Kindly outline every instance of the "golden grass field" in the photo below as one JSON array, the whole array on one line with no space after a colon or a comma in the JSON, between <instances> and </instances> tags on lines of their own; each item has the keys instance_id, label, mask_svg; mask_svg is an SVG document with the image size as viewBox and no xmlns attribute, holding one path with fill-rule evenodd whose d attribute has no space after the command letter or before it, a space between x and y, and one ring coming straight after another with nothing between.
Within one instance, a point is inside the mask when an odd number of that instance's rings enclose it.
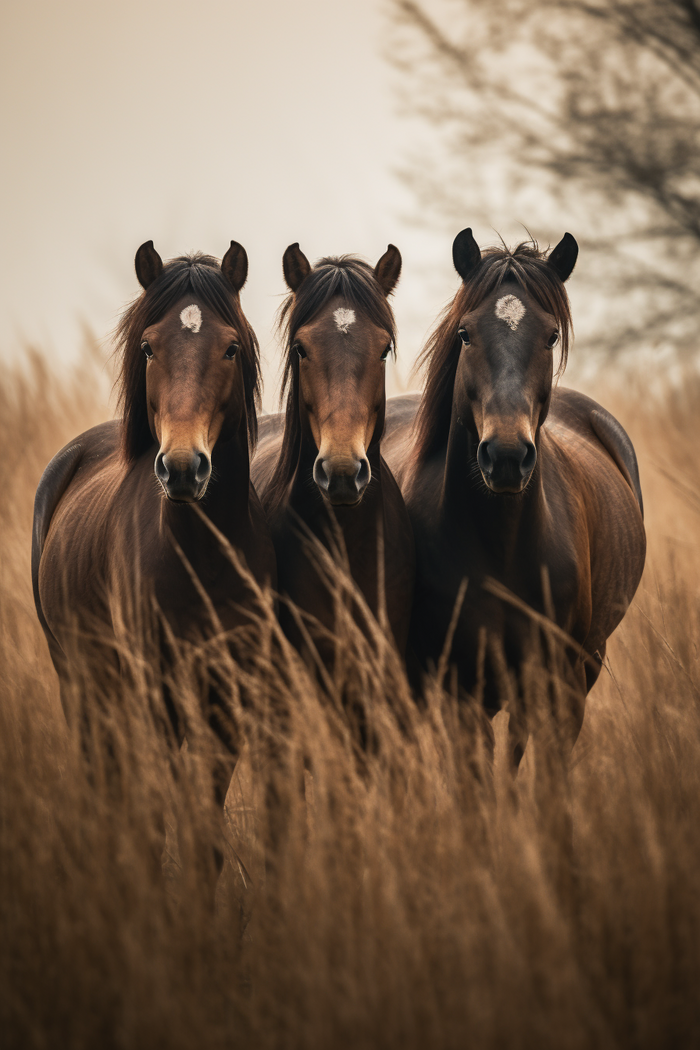
<instances>
[{"instance_id":1,"label":"golden grass field","mask_svg":"<svg viewBox=\"0 0 700 1050\"><path fill-rule=\"evenodd\" d=\"M0 1026L3 1047L57 1050L220 1048L553 1048L698 1048L700 1042L700 464L698 457L699 381L689 376L681 391L661 393L661 380L647 375L621 392L587 389L620 417L639 451L649 542L646 572L633 606L610 644L608 665L590 698L567 780L531 746L514 784L497 747L493 787L459 725L451 698L436 687L425 710L411 709L396 662L348 639L348 672L370 709L377 748L359 760L338 709L319 699L309 676L295 663L259 661L259 719L286 703L285 727L253 725L227 800L227 850L214 907L205 854L217 821L204 790L208 737L194 726L177 771L147 717L152 683L144 672L116 698L115 728L124 751L124 779L118 799L86 774L74 733L65 726L54 675L32 602L29 562L32 501L44 465L67 440L110 414L94 359L58 380L37 355L28 371L4 378L0 391L0 482L2 699L0 710ZM272 869L263 856L266 727L289 760L278 775L286 825ZM164 881L158 863L157 813L167 809ZM393 716L398 704L410 732L397 732ZM564 830L573 821L573 848Z\"/></svg>"}]
</instances>

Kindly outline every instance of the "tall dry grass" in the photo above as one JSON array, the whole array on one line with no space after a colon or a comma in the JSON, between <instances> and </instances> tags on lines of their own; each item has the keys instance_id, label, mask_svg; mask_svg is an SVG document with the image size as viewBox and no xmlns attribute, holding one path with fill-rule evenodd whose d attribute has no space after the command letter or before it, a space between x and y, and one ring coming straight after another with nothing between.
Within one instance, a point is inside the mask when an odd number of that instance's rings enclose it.
<instances>
[{"instance_id":1,"label":"tall dry grass","mask_svg":"<svg viewBox=\"0 0 700 1050\"><path fill-rule=\"evenodd\" d=\"M375 653L351 630L343 641L350 686L368 709L374 747L360 755L338 705L320 699L311 677L290 658L264 665L256 677L256 717L247 716L247 744L227 799L225 866L212 907L210 870L202 860L218 831L207 789L208 732L197 724L190 665L183 659L178 687L191 715L188 749L177 763L151 726L150 678L134 656L133 683L114 698L114 728L123 751L123 780L118 797L85 771L75 734L65 724L45 644L34 613L28 574L32 497L44 464L66 440L107 414L100 383L89 362L74 376L57 381L36 357L31 372L4 378L0 393L2 703L0 713L0 1032L7 1048L351 1047L602 1048L700 1046L700 681L698 661L700 471L696 455L700 385L651 400L645 390L602 398L627 425L639 451L649 530L649 560L639 595L609 647L609 667L592 693L568 780L532 746L513 785L499 747L491 783L449 696L435 688L425 709L409 708L402 676L386 653ZM278 757L275 785L284 819L272 868L265 850L270 741ZM158 819L165 808L167 835L161 873Z\"/></svg>"}]
</instances>

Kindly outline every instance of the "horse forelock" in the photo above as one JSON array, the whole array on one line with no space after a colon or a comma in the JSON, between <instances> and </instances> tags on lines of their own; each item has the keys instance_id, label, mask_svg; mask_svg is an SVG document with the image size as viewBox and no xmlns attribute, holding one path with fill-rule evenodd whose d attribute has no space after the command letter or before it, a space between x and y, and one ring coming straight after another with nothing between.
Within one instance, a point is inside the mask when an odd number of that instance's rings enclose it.
<instances>
[{"instance_id":1,"label":"horse forelock","mask_svg":"<svg viewBox=\"0 0 700 1050\"><path fill-rule=\"evenodd\" d=\"M122 411L123 427L122 449L127 461L131 462L143 453L154 441L149 429L146 399L146 359L140 348L142 332L149 326L156 323L186 295L190 294L212 310L226 323L235 328L239 335L241 347L238 355L242 369L249 441L254 446L257 436L257 421L256 408L259 404L261 379L258 341L243 312L238 298L215 258L201 252L169 260L156 280L126 309L116 329L116 352L121 358L117 380L119 405Z\"/></svg>"},{"instance_id":2,"label":"horse forelock","mask_svg":"<svg viewBox=\"0 0 700 1050\"><path fill-rule=\"evenodd\" d=\"M372 322L388 330L394 342L396 334L394 316L386 296L374 274L374 269L362 259L352 255L323 258L317 263L296 292L288 295L280 310L278 324L285 341L288 359L298 329L311 322L335 297L343 297L351 308L366 315Z\"/></svg>"},{"instance_id":3,"label":"horse forelock","mask_svg":"<svg viewBox=\"0 0 700 1050\"><path fill-rule=\"evenodd\" d=\"M567 363L572 327L569 299L563 283L547 262L547 253L540 250L534 240L521 243L510 251L505 245L485 249L480 263L469 280L461 284L454 298L440 317L419 358L417 368L426 370L425 388L415 422L415 460L421 463L445 443L449 432L454 382L461 346L458 334L458 322L464 314L478 308L485 299L507 282L515 281L545 311L553 315L560 332L560 359L556 374L561 376Z\"/></svg>"},{"instance_id":4,"label":"horse forelock","mask_svg":"<svg viewBox=\"0 0 700 1050\"><path fill-rule=\"evenodd\" d=\"M340 297L347 302L346 313L364 314L373 323L389 332L392 344L396 346L396 326L393 312L385 294L375 276L373 267L353 254L335 257L323 257L314 267L296 291L289 294L281 306L278 317L278 329L286 342L280 403L285 413L285 426L281 453L268 489L267 500L272 507L281 500L297 464L301 438L301 422L299 404L298 356L293 350L296 335L300 328L309 323L335 298ZM348 324L353 322L344 314L340 321ZM342 331L336 316L336 326Z\"/></svg>"}]
</instances>

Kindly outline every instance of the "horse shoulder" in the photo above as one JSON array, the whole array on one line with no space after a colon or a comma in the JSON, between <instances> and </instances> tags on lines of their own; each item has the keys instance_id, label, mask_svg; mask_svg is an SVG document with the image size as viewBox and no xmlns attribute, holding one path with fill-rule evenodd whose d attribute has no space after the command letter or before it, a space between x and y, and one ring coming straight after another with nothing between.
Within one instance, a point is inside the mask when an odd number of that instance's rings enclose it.
<instances>
[{"instance_id":1,"label":"horse shoulder","mask_svg":"<svg viewBox=\"0 0 700 1050\"><path fill-rule=\"evenodd\" d=\"M556 623L580 641L589 629L592 605L591 582L590 538L585 494L580 484L572 484L568 463L555 453L561 449L550 447L543 485L545 514L540 523L542 531L538 539L540 554L538 565L547 570L549 587ZM536 583L541 588L541 580Z\"/></svg>"}]
</instances>

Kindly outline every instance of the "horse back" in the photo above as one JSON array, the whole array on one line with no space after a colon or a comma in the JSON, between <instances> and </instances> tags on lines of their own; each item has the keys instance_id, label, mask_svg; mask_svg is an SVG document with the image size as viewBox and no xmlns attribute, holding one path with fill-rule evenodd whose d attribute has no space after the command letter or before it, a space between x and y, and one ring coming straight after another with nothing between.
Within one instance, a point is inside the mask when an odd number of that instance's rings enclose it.
<instances>
[{"instance_id":1,"label":"horse back","mask_svg":"<svg viewBox=\"0 0 700 1050\"><path fill-rule=\"evenodd\" d=\"M42 586L43 562L52 527L57 517L63 511L66 501L70 502L81 477L89 462L107 451L118 449L119 439L119 424L115 420L92 428L74 439L56 454L44 470L35 495L32 534L31 567L33 594L37 615L47 640L54 663L58 668L64 659L63 650L50 626L47 616L52 605L52 588L46 593L46 585Z\"/></svg>"},{"instance_id":2,"label":"horse back","mask_svg":"<svg viewBox=\"0 0 700 1050\"><path fill-rule=\"evenodd\" d=\"M408 511L398 483L382 454L380 462L383 498L383 536L385 571L384 585L387 614L399 652L403 655L407 647L415 585L416 557L413 530Z\"/></svg>"},{"instance_id":3,"label":"horse back","mask_svg":"<svg viewBox=\"0 0 700 1050\"><path fill-rule=\"evenodd\" d=\"M41 558L52 518L55 510L78 468L83 450L79 442L75 441L68 444L55 455L43 473L35 496L33 520L31 559L31 570L33 594L37 615L47 640L54 662L60 658L60 647L51 630L45 616L41 600L39 581L39 573Z\"/></svg>"},{"instance_id":4,"label":"horse back","mask_svg":"<svg viewBox=\"0 0 700 1050\"><path fill-rule=\"evenodd\" d=\"M54 456L45 469L40 480L35 497L34 506L32 542L32 569L33 575L38 566L52 519L59 503L72 481L85 456L94 450L96 442L105 441L112 444L109 440L117 424L115 420L95 427L80 435L65 446Z\"/></svg>"},{"instance_id":5,"label":"horse back","mask_svg":"<svg viewBox=\"0 0 700 1050\"><path fill-rule=\"evenodd\" d=\"M120 427L119 421L111 421L92 428L77 437L56 454L45 469L36 492L34 507L31 566L34 597L38 615L48 638L49 632L46 616L46 558L55 563L54 569L65 575L67 567L55 548L56 533L67 531L62 523L66 522L75 544L81 545L90 531L90 525L83 510L77 510L87 480L94 476L104 464L119 459ZM103 517L109 513L102 500Z\"/></svg>"},{"instance_id":6,"label":"horse back","mask_svg":"<svg viewBox=\"0 0 700 1050\"><path fill-rule=\"evenodd\" d=\"M272 478L281 449L285 418L283 413L269 413L258 418L258 439L251 465L251 479L257 493L264 502L264 497Z\"/></svg>"},{"instance_id":7,"label":"horse back","mask_svg":"<svg viewBox=\"0 0 700 1050\"><path fill-rule=\"evenodd\" d=\"M416 392L389 398L386 403L385 425L382 441L382 454L399 486L403 486L406 469L410 462L413 444L412 437L413 424L421 399L421 394Z\"/></svg>"},{"instance_id":8,"label":"horse back","mask_svg":"<svg viewBox=\"0 0 700 1050\"><path fill-rule=\"evenodd\" d=\"M552 398L552 407L550 411L552 418L565 425L576 429L589 439L596 438L613 460L627 483L633 491L643 518L643 500L637 459L633 444L624 428L614 416L591 398L579 392L564 388L555 392Z\"/></svg>"}]
</instances>

